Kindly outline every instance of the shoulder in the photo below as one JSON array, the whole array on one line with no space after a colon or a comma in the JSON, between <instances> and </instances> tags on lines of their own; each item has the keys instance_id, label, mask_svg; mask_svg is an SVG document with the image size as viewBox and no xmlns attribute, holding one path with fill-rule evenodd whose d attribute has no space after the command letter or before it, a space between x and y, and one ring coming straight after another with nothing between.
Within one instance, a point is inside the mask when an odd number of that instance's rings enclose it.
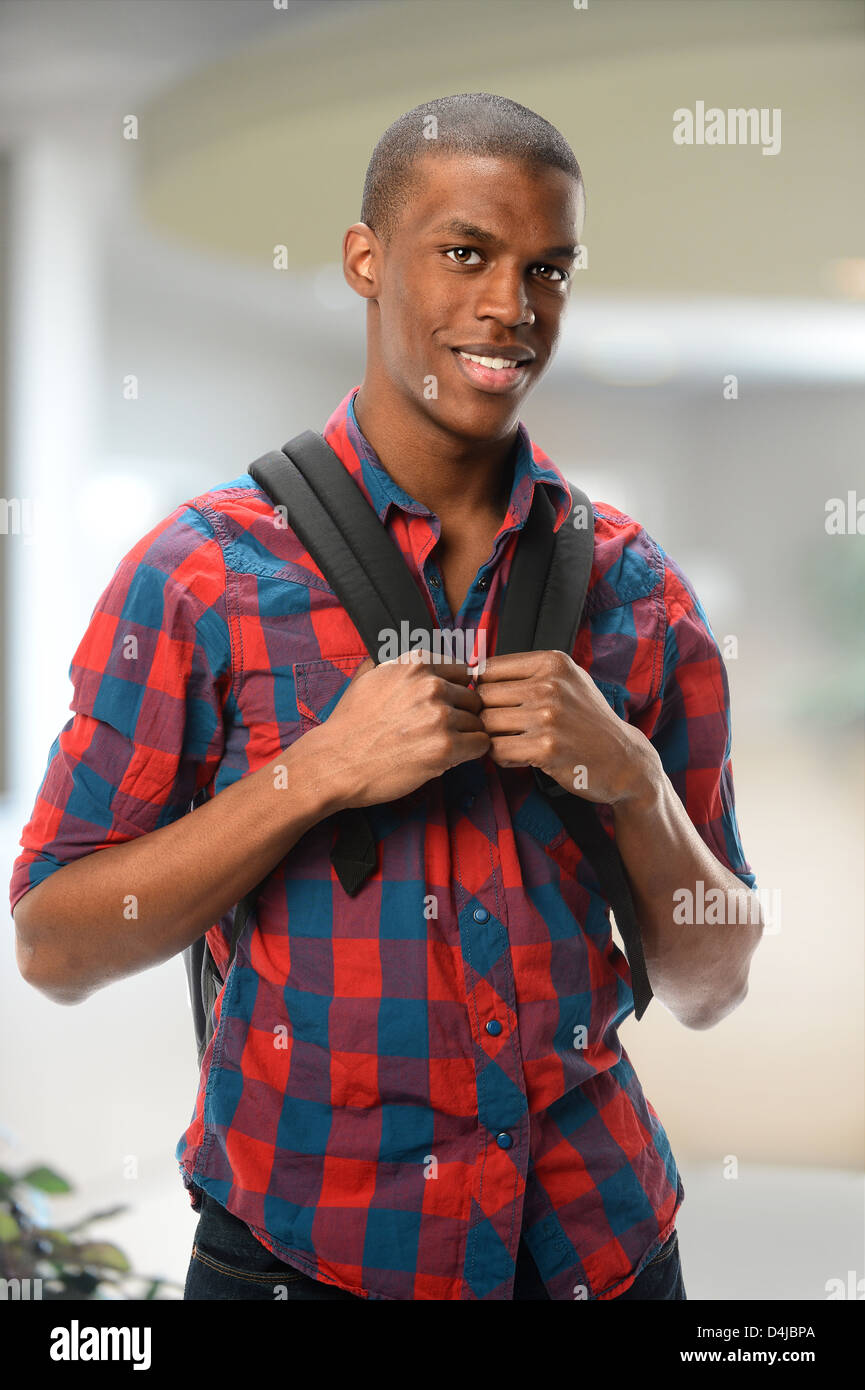
<instances>
[{"instance_id":1,"label":"shoulder","mask_svg":"<svg viewBox=\"0 0 865 1390\"><path fill-rule=\"evenodd\" d=\"M172 580L183 589L196 594L204 600L225 586L227 553L240 536L252 533L257 526L265 537L273 532L274 507L248 475L242 475L182 501L145 533L126 553L117 566L113 582L160 578L167 586Z\"/></svg>"},{"instance_id":2,"label":"shoulder","mask_svg":"<svg viewBox=\"0 0 865 1390\"><path fill-rule=\"evenodd\" d=\"M185 505L196 511L211 524L216 534L224 534L248 527L254 523L263 519L272 525L275 507L271 500L247 472L229 481L216 486L189 499Z\"/></svg>"},{"instance_id":3,"label":"shoulder","mask_svg":"<svg viewBox=\"0 0 865 1390\"><path fill-rule=\"evenodd\" d=\"M599 589L595 605L614 598L621 603L642 595L651 596L663 609L667 623L692 614L704 622L705 615L693 584L680 565L640 521L606 502L596 501L592 503L595 519L595 545L591 587Z\"/></svg>"},{"instance_id":4,"label":"shoulder","mask_svg":"<svg viewBox=\"0 0 865 1390\"><path fill-rule=\"evenodd\" d=\"M665 571L664 552L640 521L604 501L593 501L594 525L594 550L592 572L587 600L587 611L595 612L645 599L655 604L663 597Z\"/></svg>"},{"instance_id":5,"label":"shoulder","mask_svg":"<svg viewBox=\"0 0 865 1390\"><path fill-rule=\"evenodd\" d=\"M284 507L277 506L247 472L190 499L187 506L194 510L209 527L222 552L222 559L227 571L236 575L250 574L268 578L276 575L308 577L309 557L287 518Z\"/></svg>"},{"instance_id":6,"label":"shoulder","mask_svg":"<svg viewBox=\"0 0 865 1390\"><path fill-rule=\"evenodd\" d=\"M147 531L122 555L96 605L95 614L123 617L156 630L163 628L178 633L184 625L197 625L206 613L226 616L227 561L225 552L235 526L247 523L253 514L273 515L251 478L238 478L180 502Z\"/></svg>"}]
</instances>

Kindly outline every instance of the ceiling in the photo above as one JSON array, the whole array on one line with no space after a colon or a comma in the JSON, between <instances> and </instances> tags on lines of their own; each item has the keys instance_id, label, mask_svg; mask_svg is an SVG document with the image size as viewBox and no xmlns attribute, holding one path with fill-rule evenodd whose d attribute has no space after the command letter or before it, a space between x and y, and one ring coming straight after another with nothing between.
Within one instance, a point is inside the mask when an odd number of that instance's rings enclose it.
<instances>
[{"instance_id":1,"label":"ceiling","mask_svg":"<svg viewBox=\"0 0 865 1390\"><path fill-rule=\"evenodd\" d=\"M377 137L398 114L429 97L473 89L504 93L537 110L562 130L579 159L586 183L588 268L581 289L592 293L864 298L862 229L865 225L865 54L861 5L852 0L826 0L816 5L790 0L594 0L582 11L561 0L360 0L272 12L266 34L162 88L142 114L138 188L142 211L153 227L184 244L263 266L271 264L274 244L286 244L293 266L301 269L339 261L343 229L358 218L364 169ZM680 146L672 141L673 111L701 101L708 107L781 110L781 149L773 156L754 145Z\"/></svg>"},{"instance_id":2,"label":"ceiling","mask_svg":"<svg viewBox=\"0 0 865 1390\"><path fill-rule=\"evenodd\" d=\"M586 268L580 294L656 298L708 296L840 300L865 300L865 179L865 41L861 0L589 0L581 10L570 0L286 0L107 0L8 0L0 9L0 145L12 149L48 132L53 139L78 130L116 147L123 116L137 114L140 138L124 148L141 224L160 241L230 266L269 268L275 244L287 245L293 271L339 263L344 228L358 218L363 175L373 144L392 119L427 98L459 91L500 91L537 110L563 130L582 165L587 192ZM758 145L679 146L671 138L675 109L718 106L781 110L781 150L767 157Z\"/></svg>"}]
</instances>

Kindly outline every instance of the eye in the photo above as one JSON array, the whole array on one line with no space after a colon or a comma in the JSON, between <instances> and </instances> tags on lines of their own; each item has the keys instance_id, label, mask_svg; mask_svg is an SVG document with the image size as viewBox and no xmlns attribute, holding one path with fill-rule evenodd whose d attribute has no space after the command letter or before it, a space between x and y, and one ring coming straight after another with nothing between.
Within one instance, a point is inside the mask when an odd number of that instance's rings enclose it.
<instances>
[{"instance_id":1,"label":"eye","mask_svg":"<svg viewBox=\"0 0 865 1390\"><path fill-rule=\"evenodd\" d=\"M551 266L544 264L540 264L536 269L554 272L559 281L567 281L569 278L568 272L563 271L559 267ZM550 277L544 276L541 278L548 278Z\"/></svg>"},{"instance_id":2,"label":"eye","mask_svg":"<svg viewBox=\"0 0 865 1390\"><path fill-rule=\"evenodd\" d=\"M457 253L464 253L468 255L480 256L478 252L472 248L464 247L455 247L446 251L445 254L450 257ZM460 265L467 265L472 263L467 260L461 260L454 262ZM474 262L476 265L478 262Z\"/></svg>"}]
</instances>

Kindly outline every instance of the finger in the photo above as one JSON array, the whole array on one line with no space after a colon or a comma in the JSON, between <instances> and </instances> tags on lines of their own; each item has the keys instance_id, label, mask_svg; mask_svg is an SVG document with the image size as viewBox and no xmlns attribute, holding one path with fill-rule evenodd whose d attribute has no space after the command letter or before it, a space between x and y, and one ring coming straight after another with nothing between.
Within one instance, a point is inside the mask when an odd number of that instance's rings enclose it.
<instances>
[{"instance_id":1,"label":"finger","mask_svg":"<svg viewBox=\"0 0 865 1390\"><path fill-rule=\"evenodd\" d=\"M478 680L483 681L496 682L513 679L523 679L542 670L544 653L540 651L525 652L504 654L486 658L478 672Z\"/></svg>"},{"instance_id":2,"label":"finger","mask_svg":"<svg viewBox=\"0 0 865 1390\"><path fill-rule=\"evenodd\" d=\"M469 732L457 734L454 743L454 754L451 767L463 762L483 757L490 751L490 740L484 732L476 733Z\"/></svg>"},{"instance_id":3,"label":"finger","mask_svg":"<svg viewBox=\"0 0 865 1390\"><path fill-rule=\"evenodd\" d=\"M381 662L380 665L396 663L409 664L413 666L422 666L447 680L466 685L474 681L475 675L471 673L467 663L438 659L426 650L416 648Z\"/></svg>"},{"instance_id":4,"label":"finger","mask_svg":"<svg viewBox=\"0 0 865 1390\"><path fill-rule=\"evenodd\" d=\"M457 683L448 681L442 693L443 699L453 706L470 711L475 715L479 714L483 708L483 703L479 694L475 689L465 687Z\"/></svg>"},{"instance_id":5,"label":"finger","mask_svg":"<svg viewBox=\"0 0 865 1390\"><path fill-rule=\"evenodd\" d=\"M457 682L464 687L475 681L476 677L466 662L439 661L431 661L428 666L433 672L450 682Z\"/></svg>"},{"instance_id":6,"label":"finger","mask_svg":"<svg viewBox=\"0 0 865 1390\"><path fill-rule=\"evenodd\" d=\"M477 716L468 710L455 708L451 713L448 721L449 727L452 731L460 733L478 732L486 735L486 731Z\"/></svg>"},{"instance_id":7,"label":"finger","mask_svg":"<svg viewBox=\"0 0 865 1390\"><path fill-rule=\"evenodd\" d=\"M508 680L489 684L479 681L476 688L485 707L517 706L525 704L530 693L525 680Z\"/></svg>"},{"instance_id":8,"label":"finger","mask_svg":"<svg viewBox=\"0 0 865 1390\"><path fill-rule=\"evenodd\" d=\"M509 767L523 767L537 765L531 762L529 746L523 734L514 736L498 736L491 738L489 751L493 761L502 766Z\"/></svg>"},{"instance_id":9,"label":"finger","mask_svg":"<svg viewBox=\"0 0 865 1390\"><path fill-rule=\"evenodd\" d=\"M491 737L494 735L521 734L529 731L530 722L522 712L516 707L500 709L484 709L480 719L484 728Z\"/></svg>"}]
</instances>

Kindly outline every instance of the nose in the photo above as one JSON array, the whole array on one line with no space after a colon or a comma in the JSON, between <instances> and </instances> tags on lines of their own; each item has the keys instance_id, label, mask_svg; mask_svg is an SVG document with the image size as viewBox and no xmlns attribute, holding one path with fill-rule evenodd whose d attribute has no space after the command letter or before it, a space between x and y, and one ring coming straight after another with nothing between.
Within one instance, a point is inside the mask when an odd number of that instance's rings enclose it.
<instances>
[{"instance_id":1,"label":"nose","mask_svg":"<svg viewBox=\"0 0 865 1390\"><path fill-rule=\"evenodd\" d=\"M510 329L524 324L530 326L535 322L535 315L530 305L523 276L519 268L503 266L483 279L476 310L477 319L494 318Z\"/></svg>"}]
</instances>

